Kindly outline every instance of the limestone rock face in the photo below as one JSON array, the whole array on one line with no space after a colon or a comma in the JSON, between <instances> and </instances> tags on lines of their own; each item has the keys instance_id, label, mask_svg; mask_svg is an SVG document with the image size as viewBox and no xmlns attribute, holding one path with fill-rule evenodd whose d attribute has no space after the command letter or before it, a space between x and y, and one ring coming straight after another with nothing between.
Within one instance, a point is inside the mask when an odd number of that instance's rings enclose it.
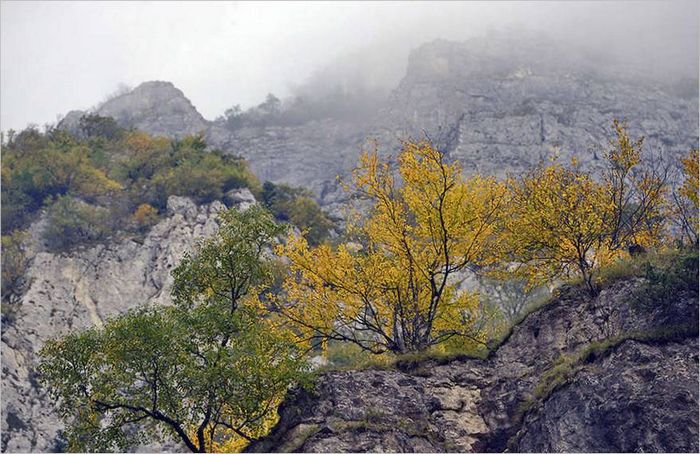
<instances>
[{"instance_id":1,"label":"limestone rock face","mask_svg":"<svg viewBox=\"0 0 700 454\"><path fill-rule=\"evenodd\" d=\"M318 120L295 126L246 127L235 131L224 131L215 127L209 130L208 137L209 143L243 156L249 163L251 168L261 181L267 180L276 183L283 183L309 188L314 192L319 200L326 200L326 204L336 200L340 194L336 177L344 174L356 164L362 147L367 140L371 125L335 119Z\"/></svg>"},{"instance_id":2,"label":"limestone rock face","mask_svg":"<svg viewBox=\"0 0 700 454\"><path fill-rule=\"evenodd\" d=\"M573 155L587 169L597 172L602 167L604 153L612 136L612 119L627 120L633 135L647 137L648 150L672 161L698 144L698 96L681 96L670 87L644 77L631 69L615 67L614 62L597 61L540 36L514 37L496 34L484 38L461 42L437 41L425 44L411 53L406 75L379 110L361 121L328 119L291 127L248 128L231 133L228 137L211 135L229 148L243 155L262 179L310 187L325 206L343 199L336 182L336 175L345 176L356 165L360 150L371 140L376 141L380 154L396 156L401 139L429 139L465 167L466 171L502 176L507 172L518 173L554 156L566 163Z\"/></svg>"},{"instance_id":3,"label":"limestone rock face","mask_svg":"<svg viewBox=\"0 0 700 454\"><path fill-rule=\"evenodd\" d=\"M153 135L160 135L178 138L193 134L204 133L209 127L208 123L181 91L170 82L158 81L149 81L141 84L128 93L120 95L103 103L93 112L101 116L112 117L123 127L132 127L146 132ZM76 127L80 118L86 112L78 111L70 111L58 126L68 129L72 129Z\"/></svg>"},{"instance_id":4,"label":"limestone rock face","mask_svg":"<svg viewBox=\"0 0 700 454\"><path fill-rule=\"evenodd\" d=\"M663 345L649 345L628 340L607 357L579 373L565 389L554 394L540 409L527 416L517 442L517 452L600 452L604 451L623 452L660 452L664 451L697 452L697 422L698 393L697 382L698 353L696 343L690 341Z\"/></svg>"},{"instance_id":5,"label":"limestone rock face","mask_svg":"<svg viewBox=\"0 0 700 454\"><path fill-rule=\"evenodd\" d=\"M138 304L168 304L172 278L170 273L185 252L191 248L195 239L213 234L217 228L216 214L226 206L219 202L199 207L187 198L171 197L168 201L168 217L159 222L142 238L128 238L113 243L75 251L67 255L58 255L46 252L37 252L27 273L33 282L22 299L16 320L9 326L2 326L2 450L19 452L34 451L54 451L62 448L57 437L62 427L52 402L36 378L37 354L46 340L79 329L101 324L106 317L121 313Z\"/></svg>"},{"instance_id":6,"label":"limestone rock face","mask_svg":"<svg viewBox=\"0 0 700 454\"><path fill-rule=\"evenodd\" d=\"M243 188L239 189L235 189L231 190L225 194L224 198L225 202L229 205L237 206L239 210L244 210L257 203L255 197L252 193L249 188Z\"/></svg>"},{"instance_id":7,"label":"limestone rock face","mask_svg":"<svg viewBox=\"0 0 700 454\"><path fill-rule=\"evenodd\" d=\"M617 282L593 300L572 289L565 289L558 298L517 325L507 341L487 360L463 359L398 364L397 370L372 370L325 373L312 391L296 390L280 408L280 422L267 438L248 447L250 451L349 452L369 451L434 452L568 451L581 452L618 451L698 451L698 334L664 342L621 341L593 356L549 394L533 400L534 389L561 356L578 351L594 342L632 332L650 332L661 327L671 327L697 320L697 299L689 298L663 302L650 311L638 311L629 300L639 281Z\"/></svg>"},{"instance_id":8,"label":"limestone rock face","mask_svg":"<svg viewBox=\"0 0 700 454\"><path fill-rule=\"evenodd\" d=\"M517 172L528 168L542 159L557 155L565 159L574 156L592 171L598 168L611 135L612 119L628 120L631 134L647 136L648 146L668 157L687 152L698 140L697 116L698 96L685 98L672 94L672 90L627 69L617 68L613 62L601 62L579 55L546 38L533 36L523 38L496 35L460 43L437 41L420 46L411 55L406 76L392 95L388 111L393 123L415 137L424 131L455 159L463 163L466 170L499 175L507 171Z\"/></svg>"}]
</instances>

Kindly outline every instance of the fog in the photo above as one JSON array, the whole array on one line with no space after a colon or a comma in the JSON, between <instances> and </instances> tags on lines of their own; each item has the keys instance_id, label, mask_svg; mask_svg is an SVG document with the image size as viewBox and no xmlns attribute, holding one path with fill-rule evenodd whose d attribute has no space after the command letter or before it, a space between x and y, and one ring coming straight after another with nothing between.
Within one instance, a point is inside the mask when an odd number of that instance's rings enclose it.
<instances>
[{"instance_id":1,"label":"fog","mask_svg":"<svg viewBox=\"0 0 700 454\"><path fill-rule=\"evenodd\" d=\"M508 28L543 32L572 47L572 52L584 51L641 67L645 72L659 78L697 77L700 9L697 1L629 2L602 2L334 3L204 3L169 2L140 3L3 1L0 7L0 130L24 128L28 123L42 124L55 122L58 114L94 106L122 84L133 86L147 80L169 80L180 88L206 118L213 119L236 103L245 108L262 102L269 91L282 98L324 83L332 86L338 78L360 79L369 86L382 89L394 87L402 77L409 51L422 43L439 38L459 41Z\"/></svg>"}]
</instances>

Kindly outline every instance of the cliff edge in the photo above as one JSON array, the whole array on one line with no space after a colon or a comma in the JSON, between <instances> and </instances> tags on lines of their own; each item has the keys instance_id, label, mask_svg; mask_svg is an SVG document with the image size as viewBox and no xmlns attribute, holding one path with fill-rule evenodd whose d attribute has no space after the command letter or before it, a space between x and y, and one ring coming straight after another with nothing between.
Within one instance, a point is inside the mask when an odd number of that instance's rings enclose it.
<instances>
[{"instance_id":1,"label":"cliff edge","mask_svg":"<svg viewBox=\"0 0 700 454\"><path fill-rule=\"evenodd\" d=\"M537 452L558 451L581 452L617 451L698 452L698 306L697 287L668 293L651 304L643 304L636 295L647 291L647 281L630 277L610 285L593 299L575 287L564 287L556 297L516 326L506 341L487 360L462 358L446 360L399 361L394 368L324 373L313 390L295 390L280 409L280 421L267 438L247 447L251 452L376 452L389 451L412 452Z\"/></svg>"}]
</instances>

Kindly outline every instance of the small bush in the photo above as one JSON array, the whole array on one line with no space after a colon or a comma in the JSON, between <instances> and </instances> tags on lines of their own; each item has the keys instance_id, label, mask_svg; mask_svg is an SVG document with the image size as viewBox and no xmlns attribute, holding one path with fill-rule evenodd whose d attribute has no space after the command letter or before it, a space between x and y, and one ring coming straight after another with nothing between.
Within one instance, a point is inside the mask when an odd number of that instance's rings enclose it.
<instances>
[{"instance_id":1,"label":"small bush","mask_svg":"<svg viewBox=\"0 0 700 454\"><path fill-rule=\"evenodd\" d=\"M155 224L158 220L158 211L154 207L149 204L140 204L132 216L132 222L136 225L137 230L142 231Z\"/></svg>"},{"instance_id":2,"label":"small bush","mask_svg":"<svg viewBox=\"0 0 700 454\"><path fill-rule=\"evenodd\" d=\"M635 300L642 307L647 307L667 301L674 301L680 298L698 298L698 250L684 250L671 255L662 256L655 261L649 261L644 264L644 276L647 280L647 284L642 287L635 295Z\"/></svg>"},{"instance_id":3,"label":"small bush","mask_svg":"<svg viewBox=\"0 0 700 454\"><path fill-rule=\"evenodd\" d=\"M262 202L273 214L278 220L290 223L307 232L306 238L311 245L317 245L323 242L328 236L334 224L311 197L309 192L301 188L296 188L285 185L276 185L268 181L263 184L261 195Z\"/></svg>"},{"instance_id":4,"label":"small bush","mask_svg":"<svg viewBox=\"0 0 700 454\"><path fill-rule=\"evenodd\" d=\"M384 355L375 355L363 350L357 345L344 342L329 341L327 349L327 358L330 368L337 369L356 369L365 368L371 365L384 363L386 358L381 357Z\"/></svg>"},{"instance_id":5,"label":"small bush","mask_svg":"<svg viewBox=\"0 0 700 454\"><path fill-rule=\"evenodd\" d=\"M109 140L116 140L125 132L124 129L120 128L115 120L110 117L105 117L95 114L88 114L82 116L79 120L78 127L80 135L85 138L89 138L100 137Z\"/></svg>"}]
</instances>

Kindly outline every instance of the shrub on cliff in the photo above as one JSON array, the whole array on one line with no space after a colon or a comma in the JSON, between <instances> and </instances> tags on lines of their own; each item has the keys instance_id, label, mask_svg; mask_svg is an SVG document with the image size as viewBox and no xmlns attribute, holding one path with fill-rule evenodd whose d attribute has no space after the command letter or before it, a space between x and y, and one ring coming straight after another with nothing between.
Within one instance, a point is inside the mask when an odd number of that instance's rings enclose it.
<instances>
[{"instance_id":1,"label":"shrub on cliff","mask_svg":"<svg viewBox=\"0 0 700 454\"><path fill-rule=\"evenodd\" d=\"M9 235L3 235L1 239L1 259L2 273L1 277L2 313L2 320L12 321L18 309L21 297L30 283L30 278L26 275L30 260L26 252L26 232L16 231Z\"/></svg>"},{"instance_id":2,"label":"shrub on cliff","mask_svg":"<svg viewBox=\"0 0 700 454\"><path fill-rule=\"evenodd\" d=\"M275 216L278 220L288 222L306 231L306 237L311 245L317 245L327 238L330 231L333 227L333 223L312 198L309 191L299 188L293 188L284 184L276 185L268 181L262 185L261 201Z\"/></svg>"},{"instance_id":3,"label":"shrub on cliff","mask_svg":"<svg viewBox=\"0 0 700 454\"><path fill-rule=\"evenodd\" d=\"M58 252L66 251L76 244L88 244L105 239L114 233L114 223L108 210L102 207L90 205L80 200L67 196L61 196L50 207L47 214L47 224L42 233L49 249Z\"/></svg>"},{"instance_id":4,"label":"shrub on cliff","mask_svg":"<svg viewBox=\"0 0 700 454\"><path fill-rule=\"evenodd\" d=\"M569 168L556 163L546 166L542 165L522 178L510 182L511 201L504 229L505 240L510 251L510 261L518 263L516 274L524 277L534 284L546 284L558 278L576 274L581 277L591 293L596 294L596 276L601 266L608 264L634 250L643 250L658 244L666 222L664 214L666 202L666 172L662 169L640 165L643 138L633 142L622 123L614 122L616 137L607 155L607 166L601 182L580 169L574 161Z\"/></svg>"},{"instance_id":5,"label":"shrub on cliff","mask_svg":"<svg viewBox=\"0 0 700 454\"><path fill-rule=\"evenodd\" d=\"M217 150L206 150L206 144L202 136L190 136L178 141L151 137L139 131L127 135L123 140L124 146L115 164L113 172L129 189L130 196L134 203L148 203L162 210L165 206L170 195L189 196L201 204L221 199L224 193L235 188L248 187L255 191L259 190L259 183L242 159L235 156L227 155Z\"/></svg>"}]
</instances>

